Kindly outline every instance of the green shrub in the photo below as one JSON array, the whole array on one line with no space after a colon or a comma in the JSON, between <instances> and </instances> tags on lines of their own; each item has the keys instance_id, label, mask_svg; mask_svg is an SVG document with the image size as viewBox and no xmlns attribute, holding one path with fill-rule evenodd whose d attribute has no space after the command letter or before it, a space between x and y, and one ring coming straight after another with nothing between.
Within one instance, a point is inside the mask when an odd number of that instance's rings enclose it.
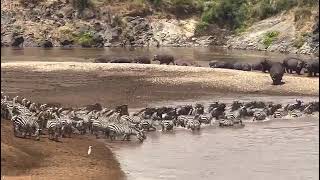
<instances>
[{"instance_id":1,"label":"green shrub","mask_svg":"<svg viewBox=\"0 0 320 180\"><path fill-rule=\"evenodd\" d=\"M277 38L280 33L281 32L275 31L271 31L269 32L268 32L264 35L262 43L264 44L267 49L276 39L277 41Z\"/></svg>"},{"instance_id":2,"label":"green shrub","mask_svg":"<svg viewBox=\"0 0 320 180\"><path fill-rule=\"evenodd\" d=\"M78 36L78 42L81 46L86 47L90 47L92 46L94 42L93 38L93 34L90 32L83 32L85 33L80 33Z\"/></svg>"},{"instance_id":3,"label":"green shrub","mask_svg":"<svg viewBox=\"0 0 320 180\"><path fill-rule=\"evenodd\" d=\"M208 23L204 22L200 21L202 22L199 22L196 26L195 30L195 34L198 34L204 32L206 29L207 31L207 29L209 25Z\"/></svg>"}]
</instances>

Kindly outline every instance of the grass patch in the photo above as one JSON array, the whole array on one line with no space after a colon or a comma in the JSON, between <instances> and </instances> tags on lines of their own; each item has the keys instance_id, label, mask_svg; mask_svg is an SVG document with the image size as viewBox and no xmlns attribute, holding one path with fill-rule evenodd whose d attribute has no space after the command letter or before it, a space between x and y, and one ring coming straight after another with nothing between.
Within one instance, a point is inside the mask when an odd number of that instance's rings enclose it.
<instances>
[{"instance_id":1,"label":"grass patch","mask_svg":"<svg viewBox=\"0 0 320 180\"><path fill-rule=\"evenodd\" d=\"M281 32L275 31L272 31L268 32L264 35L262 43L263 43L266 48L270 47L270 44L271 46L273 42L276 41L280 33Z\"/></svg>"},{"instance_id":2,"label":"grass patch","mask_svg":"<svg viewBox=\"0 0 320 180\"><path fill-rule=\"evenodd\" d=\"M93 33L89 32L82 32L84 33L80 33L77 38L77 42L83 47L90 47L94 44Z\"/></svg>"}]
</instances>

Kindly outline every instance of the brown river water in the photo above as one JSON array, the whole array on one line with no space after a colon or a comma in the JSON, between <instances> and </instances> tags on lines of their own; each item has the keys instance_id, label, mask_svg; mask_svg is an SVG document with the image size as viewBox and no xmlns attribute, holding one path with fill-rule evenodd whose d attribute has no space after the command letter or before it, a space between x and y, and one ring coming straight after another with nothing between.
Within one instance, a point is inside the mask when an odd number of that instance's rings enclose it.
<instances>
[{"instance_id":1,"label":"brown river water","mask_svg":"<svg viewBox=\"0 0 320 180\"><path fill-rule=\"evenodd\" d=\"M184 180L232 180L236 179L247 180L314 180L319 178L319 114L293 119L284 119L253 123L249 120L244 121L246 127L237 129L227 128L220 128L213 125L204 127L196 133L178 127L172 132L165 133L160 131L151 132L147 134L147 139L142 143L138 143L134 137L131 142L110 142L106 139L106 146L113 150L129 180L169 180L173 179ZM81 61L85 62L98 55L108 54L117 56L134 55L146 55L151 56L155 53L168 53L178 57L185 57L194 59L202 65L208 65L209 60L239 60L249 62L255 62L266 56L274 60L282 60L286 55L273 53L242 51L235 51L207 48L165 48L145 49L141 48L133 49L112 48L104 49L64 49L56 48L47 50L38 48L12 49L8 48L1 48L1 62L26 61ZM155 106L203 103L204 105L217 100L224 102L258 100L286 103L294 103L296 98L302 99L306 102L320 99L317 97L264 96L260 95L225 94L221 93L201 96L183 96L176 98L166 99L176 93L174 87L159 94L150 94L150 96L160 96L148 104L135 96L134 102L129 102L130 112L134 112L146 105ZM88 92L76 92L75 96L81 94L76 101L86 100L85 96ZM51 93L58 97L64 93ZM300 58L309 59L307 55ZM121 91L113 91L116 93Z\"/></svg>"}]
</instances>

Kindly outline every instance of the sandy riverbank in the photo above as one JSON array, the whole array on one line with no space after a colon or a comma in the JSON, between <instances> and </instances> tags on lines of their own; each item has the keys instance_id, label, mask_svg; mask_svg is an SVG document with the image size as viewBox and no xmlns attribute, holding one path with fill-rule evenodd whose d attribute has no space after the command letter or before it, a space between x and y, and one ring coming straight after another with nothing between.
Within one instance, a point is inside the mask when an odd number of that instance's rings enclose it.
<instances>
[{"instance_id":1,"label":"sandy riverbank","mask_svg":"<svg viewBox=\"0 0 320 180\"><path fill-rule=\"evenodd\" d=\"M6 179L20 178L23 179L44 179L48 180L65 179L77 179L81 180L94 179L109 180L123 179L124 176L119 164L109 149L105 147L104 143L96 141L94 137L80 136L75 135L71 138L66 138L62 139L62 142L53 142L48 140L47 136L42 136L39 142L31 139L14 138L12 130L11 122L7 120L1 120L1 175L7 177ZM89 144L93 146L92 154L88 157L87 152Z\"/></svg>"}]
</instances>

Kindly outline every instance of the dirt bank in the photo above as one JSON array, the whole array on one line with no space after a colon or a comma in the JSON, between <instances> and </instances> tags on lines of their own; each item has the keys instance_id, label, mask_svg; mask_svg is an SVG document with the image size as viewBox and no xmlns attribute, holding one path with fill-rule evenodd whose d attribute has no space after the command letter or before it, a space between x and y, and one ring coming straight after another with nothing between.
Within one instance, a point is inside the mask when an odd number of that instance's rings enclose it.
<instances>
[{"instance_id":1,"label":"dirt bank","mask_svg":"<svg viewBox=\"0 0 320 180\"><path fill-rule=\"evenodd\" d=\"M46 179L50 180L63 179L98 179L109 180L123 179L123 174L118 163L115 159L111 151L105 147L103 143L97 141L91 137L82 136L62 139L62 143L49 141L45 135L40 140L40 142L29 139L14 138L13 135L11 123L8 121L1 120L1 175L8 176L22 177L26 179L30 178L35 179ZM94 146L90 158L87 154L88 146L90 145Z\"/></svg>"},{"instance_id":2,"label":"dirt bank","mask_svg":"<svg viewBox=\"0 0 320 180\"><path fill-rule=\"evenodd\" d=\"M125 103L132 107L145 106L153 101L166 100L193 99L199 97L210 96L219 93L226 96L230 93L257 94L294 95L319 96L319 78L311 78L303 76L284 75L284 80L285 84L280 86L272 86L270 75L259 72L248 72L232 70L191 67L184 67L160 65L122 64L101 64L69 62L19 62L17 63L2 63L1 74L1 90L6 92L10 95L21 95L29 98L34 101L46 103L51 102L58 102L67 106L81 106L86 104L99 102L106 106L110 106Z\"/></svg>"}]
</instances>

